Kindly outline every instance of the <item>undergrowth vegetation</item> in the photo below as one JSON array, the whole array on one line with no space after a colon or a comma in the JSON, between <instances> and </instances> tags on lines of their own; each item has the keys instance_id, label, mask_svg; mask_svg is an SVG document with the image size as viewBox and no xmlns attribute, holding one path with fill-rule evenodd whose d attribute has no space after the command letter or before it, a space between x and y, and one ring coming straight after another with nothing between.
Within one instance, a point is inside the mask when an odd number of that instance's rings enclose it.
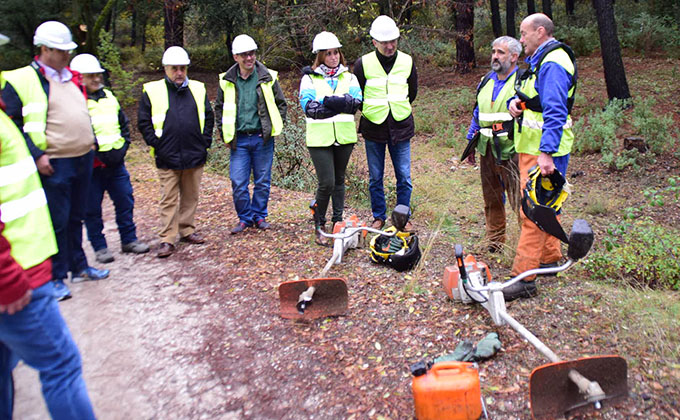
<instances>
[{"instance_id":1,"label":"undergrowth vegetation","mask_svg":"<svg viewBox=\"0 0 680 420\"><path fill-rule=\"evenodd\" d=\"M591 253L584 266L595 279L626 283L638 287L680 290L680 231L677 227L663 226L649 216L656 209L662 211L665 206L676 205L680 196L680 177L670 177L663 188L651 188L644 191L646 202L642 206L625 208L622 221L610 224L603 239L603 246Z\"/></svg>"},{"instance_id":2,"label":"undergrowth vegetation","mask_svg":"<svg viewBox=\"0 0 680 420\"><path fill-rule=\"evenodd\" d=\"M657 113L655 109L656 101L651 98L642 98L633 105L632 100L613 100L601 110L592 111L577 120L574 126L575 135L579 139L574 146L574 152L579 153L601 153L602 157L601 162L612 170L622 170L629 167L639 169L642 165L653 162L654 156L674 151L678 141L678 132L673 123L673 119L670 115ZM624 148L622 138L631 136L639 136L644 144L639 147Z\"/></svg>"}]
</instances>

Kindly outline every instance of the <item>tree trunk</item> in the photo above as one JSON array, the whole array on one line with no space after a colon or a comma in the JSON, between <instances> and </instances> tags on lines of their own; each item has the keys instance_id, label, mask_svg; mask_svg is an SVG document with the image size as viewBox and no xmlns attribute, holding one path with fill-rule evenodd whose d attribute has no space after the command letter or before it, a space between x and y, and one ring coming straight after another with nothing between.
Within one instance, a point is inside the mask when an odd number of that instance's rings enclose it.
<instances>
[{"instance_id":1,"label":"tree trunk","mask_svg":"<svg viewBox=\"0 0 680 420\"><path fill-rule=\"evenodd\" d=\"M456 0L454 3L455 27L456 35L456 70L462 74L470 72L475 65L474 42L473 32L474 26L474 1L464 0Z\"/></svg>"},{"instance_id":2,"label":"tree trunk","mask_svg":"<svg viewBox=\"0 0 680 420\"><path fill-rule=\"evenodd\" d=\"M533 0L527 0L527 15L530 15L536 13L535 1Z\"/></svg>"},{"instance_id":3,"label":"tree trunk","mask_svg":"<svg viewBox=\"0 0 680 420\"><path fill-rule=\"evenodd\" d=\"M515 18L515 0L506 0L506 19L507 35L512 37L516 37Z\"/></svg>"},{"instance_id":4,"label":"tree trunk","mask_svg":"<svg viewBox=\"0 0 680 420\"><path fill-rule=\"evenodd\" d=\"M131 48L132 47L136 45L137 37L137 11L135 7L133 7L131 17L130 43Z\"/></svg>"},{"instance_id":5,"label":"tree trunk","mask_svg":"<svg viewBox=\"0 0 680 420\"><path fill-rule=\"evenodd\" d=\"M631 97L622 60L620 45L618 38L615 18L612 0L591 0L596 13L600 39L605 78L609 101L615 98L622 99L626 99Z\"/></svg>"},{"instance_id":6,"label":"tree trunk","mask_svg":"<svg viewBox=\"0 0 680 420\"><path fill-rule=\"evenodd\" d=\"M547 15L551 20L552 18L552 5L551 1L553 0L543 0L542 3L543 14Z\"/></svg>"},{"instance_id":7,"label":"tree trunk","mask_svg":"<svg viewBox=\"0 0 680 420\"><path fill-rule=\"evenodd\" d=\"M183 30L184 24L183 20L184 14L184 4L182 0L164 0L164 19L165 41L165 49L166 49L172 46L183 46Z\"/></svg>"},{"instance_id":8,"label":"tree trunk","mask_svg":"<svg viewBox=\"0 0 680 420\"><path fill-rule=\"evenodd\" d=\"M499 5L499 0L490 0L490 4L492 24L493 32L495 37L497 38L501 36L503 32L500 14Z\"/></svg>"},{"instance_id":9,"label":"tree trunk","mask_svg":"<svg viewBox=\"0 0 680 420\"><path fill-rule=\"evenodd\" d=\"M572 16L574 15L575 5L575 0L565 0L565 5L566 13L568 16Z\"/></svg>"}]
</instances>

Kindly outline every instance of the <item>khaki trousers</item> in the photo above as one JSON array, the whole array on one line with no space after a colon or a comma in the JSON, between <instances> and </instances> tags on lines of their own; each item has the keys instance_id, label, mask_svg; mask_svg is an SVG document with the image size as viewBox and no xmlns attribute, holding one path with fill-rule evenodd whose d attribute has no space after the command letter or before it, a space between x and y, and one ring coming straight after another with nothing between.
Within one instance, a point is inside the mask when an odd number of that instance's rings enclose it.
<instances>
[{"instance_id":1,"label":"khaki trousers","mask_svg":"<svg viewBox=\"0 0 680 420\"><path fill-rule=\"evenodd\" d=\"M162 242L173 244L178 234L183 238L195 232L195 213L198 202L201 178L203 171L203 166L195 168L182 170L157 169L161 187L160 211L161 225L160 237Z\"/></svg>"},{"instance_id":2,"label":"khaki trousers","mask_svg":"<svg viewBox=\"0 0 680 420\"><path fill-rule=\"evenodd\" d=\"M540 263L553 263L558 261L562 258L562 254L559 239L542 231L537 225L527 218L523 211L521 211L522 224L520 236L514 261L511 274L514 276L530 269L538 268ZM526 185L529 170L537 163L538 156L526 154L518 154L519 158L519 168L521 176L521 185ZM530 280L536 276L533 276L526 279Z\"/></svg>"},{"instance_id":3,"label":"khaki trousers","mask_svg":"<svg viewBox=\"0 0 680 420\"><path fill-rule=\"evenodd\" d=\"M480 172L484 203L484 209L486 221L486 236L492 246L499 246L505 243L506 235L506 216L504 194L508 200L519 221L520 186L517 154L510 159L501 161L501 165L497 165L496 159L492 152L492 142L488 141L486 155L480 155Z\"/></svg>"}]
</instances>

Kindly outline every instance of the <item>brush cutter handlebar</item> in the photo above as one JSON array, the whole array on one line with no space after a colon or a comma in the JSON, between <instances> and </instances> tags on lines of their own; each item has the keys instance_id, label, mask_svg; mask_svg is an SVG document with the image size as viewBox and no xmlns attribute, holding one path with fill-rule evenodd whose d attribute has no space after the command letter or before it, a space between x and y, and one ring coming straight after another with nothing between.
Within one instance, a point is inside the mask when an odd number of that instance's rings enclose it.
<instances>
[{"instance_id":1,"label":"brush cutter handlebar","mask_svg":"<svg viewBox=\"0 0 680 420\"><path fill-rule=\"evenodd\" d=\"M321 228L317 228L317 232L321 235L327 238L338 239L347 239L351 237L357 233L362 231L374 233L385 236L391 237L396 235L397 231L390 231L380 230L365 226L359 226L357 227L349 227L344 229L344 231L337 233L328 233L324 232Z\"/></svg>"}]
</instances>

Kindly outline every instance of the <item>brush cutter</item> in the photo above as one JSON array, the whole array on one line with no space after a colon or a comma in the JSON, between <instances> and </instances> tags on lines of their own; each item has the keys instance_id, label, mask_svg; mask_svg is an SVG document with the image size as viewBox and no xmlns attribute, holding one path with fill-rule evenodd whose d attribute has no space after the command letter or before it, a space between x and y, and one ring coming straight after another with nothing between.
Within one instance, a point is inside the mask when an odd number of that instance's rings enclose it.
<instances>
[{"instance_id":1,"label":"brush cutter","mask_svg":"<svg viewBox=\"0 0 680 420\"><path fill-rule=\"evenodd\" d=\"M397 230L391 232L374 229L359 222L355 215L345 222L335 224L334 233L328 234L321 229L315 199L310 205L317 232L325 237L333 239L333 254L319 274L317 278L306 280L296 280L282 283L279 287L280 311L282 317L293 319L312 319L330 316L342 315L347 311L348 303L348 292L345 280L338 278L329 278L325 277L333 265L340 264L346 251L362 245L368 232L386 236L393 236L403 230L409 219L410 209L404 205L397 205L391 215L392 222Z\"/></svg>"},{"instance_id":2,"label":"brush cutter","mask_svg":"<svg viewBox=\"0 0 680 420\"><path fill-rule=\"evenodd\" d=\"M617 356L598 356L569 361L563 361L533 334L507 313L503 293L503 289L523 279L534 275L558 273L567 269L587 254L593 242L594 234L586 221L578 219L574 223L569 237L568 260L561 266L528 270L506 282L502 283L492 281L488 268L469 257L464 260L462 245L455 245L456 267L447 267L444 280L444 286L447 292L453 299L466 303L479 303L488 311L494 323L499 326L508 324L552 362L534 369L531 374L529 387L531 412L534 419L551 419L569 413L592 409L601 409L601 402L622 399L628 395L627 378L627 365L624 358Z\"/></svg>"}]
</instances>

